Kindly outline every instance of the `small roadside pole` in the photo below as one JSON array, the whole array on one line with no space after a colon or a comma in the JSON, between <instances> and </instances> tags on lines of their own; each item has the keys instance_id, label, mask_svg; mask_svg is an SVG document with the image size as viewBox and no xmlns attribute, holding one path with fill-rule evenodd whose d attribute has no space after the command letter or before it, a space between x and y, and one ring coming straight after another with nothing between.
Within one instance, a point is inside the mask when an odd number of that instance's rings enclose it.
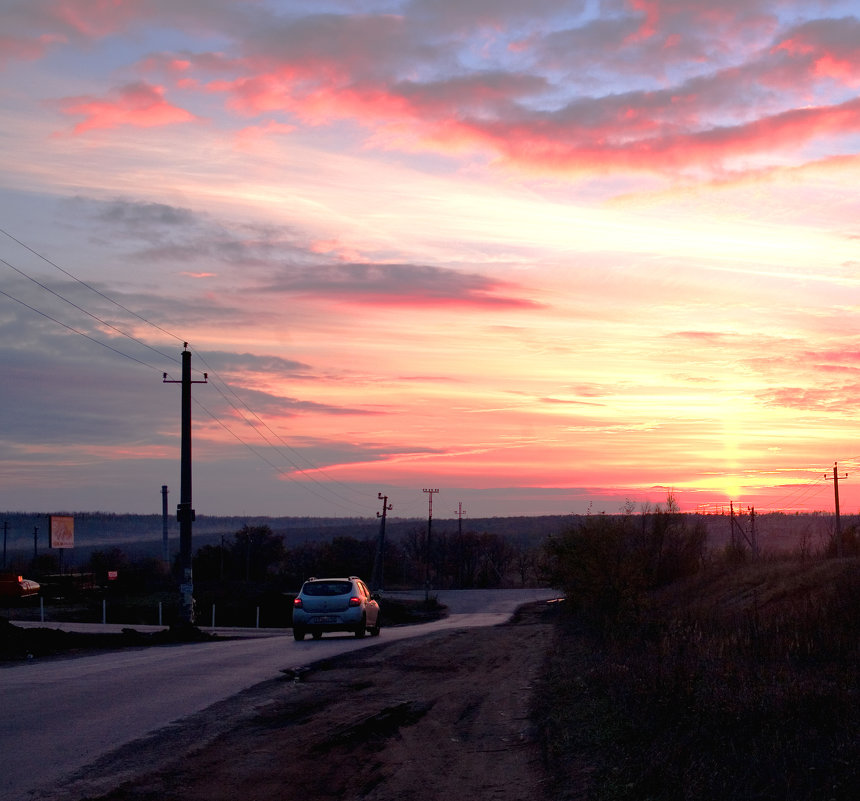
<instances>
[{"instance_id":1,"label":"small roadside pole","mask_svg":"<svg viewBox=\"0 0 860 801\"><path fill-rule=\"evenodd\" d=\"M425 603L429 603L430 575L431 543L432 525L432 502L433 494L439 493L439 488L433 489L424 488L423 492L429 494L428 531L427 531L425 561Z\"/></svg>"},{"instance_id":2,"label":"small roadside pole","mask_svg":"<svg viewBox=\"0 0 860 801\"><path fill-rule=\"evenodd\" d=\"M168 495L169 491L167 485L162 485L161 489L162 501L162 560L167 567L169 564L169 542L168 533L169 529L168 518Z\"/></svg>"}]
</instances>

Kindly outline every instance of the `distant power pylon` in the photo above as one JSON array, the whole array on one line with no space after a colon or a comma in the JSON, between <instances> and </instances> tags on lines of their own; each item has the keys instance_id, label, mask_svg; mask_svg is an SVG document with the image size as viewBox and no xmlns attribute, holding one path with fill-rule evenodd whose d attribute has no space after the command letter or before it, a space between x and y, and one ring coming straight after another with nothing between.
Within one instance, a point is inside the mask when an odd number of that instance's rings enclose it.
<instances>
[{"instance_id":1,"label":"distant power pylon","mask_svg":"<svg viewBox=\"0 0 860 801\"><path fill-rule=\"evenodd\" d=\"M458 519L458 536L462 537L462 520L466 513L465 512L462 507L462 502L458 502L458 509L455 513Z\"/></svg>"}]
</instances>

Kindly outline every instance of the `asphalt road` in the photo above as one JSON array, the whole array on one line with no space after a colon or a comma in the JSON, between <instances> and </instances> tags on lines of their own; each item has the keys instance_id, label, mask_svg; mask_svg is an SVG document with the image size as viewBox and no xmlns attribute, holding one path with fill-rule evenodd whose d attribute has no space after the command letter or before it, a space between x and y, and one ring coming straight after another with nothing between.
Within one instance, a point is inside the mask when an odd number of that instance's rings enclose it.
<instances>
[{"instance_id":1,"label":"asphalt road","mask_svg":"<svg viewBox=\"0 0 860 801\"><path fill-rule=\"evenodd\" d=\"M126 650L76 658L38 661L0 669L0 799L39 799L42 792L107 753L165 727L259 683L280 676L282 671L302 667L318 660L388 640L419 636L450 628L494 625L506 621L519 605L556 596L552 590L475 590L439 593L439 600L450 608L447 619L427 624L384 629L380 638L327 635L321 640L294 641L290 631L250 630L262 636L247 636L227 641Z\"/></svg>"}]
</instances>

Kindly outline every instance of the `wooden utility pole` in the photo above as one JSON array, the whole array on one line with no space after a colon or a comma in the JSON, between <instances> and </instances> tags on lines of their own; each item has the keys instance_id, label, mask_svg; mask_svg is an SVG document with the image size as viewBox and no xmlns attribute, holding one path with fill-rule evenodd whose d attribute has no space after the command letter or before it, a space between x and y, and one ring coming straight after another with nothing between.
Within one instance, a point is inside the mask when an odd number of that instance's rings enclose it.
<instances>
[{"instance_id":1,"label":"wooden utility pole","mask_svg":"<svg viewBox=\"0 0 860 801\"><path fill-rule=\"evenodd\" d=\"M429 502L428 525L425 553L425 603L429 602L430 576L431 542L432 528L432 498L434 493L439 493L439 489L428 489L426 488L422 491L429 494Z\"/></svg>"},{"instance_id":2,"label":"wooden utility pole","mask_svg":"<svg viewBox=\"0 0 860 801\"><path fill-rule=\"evenodd\" d=\"M754 507L750 507L750 543L753 554L756 559L759 555L759 551L755 523L756 514Z\"/></svg>"},{"instance_id":3,"label":"wooden utility pole","mask_svg":"<svg viewBox=\"0 0 860 801\"><path fill-rule=\"evenodd\" d=\"M753 556L758 557L759 553L755 527L755 511L754 507L748 507L748 511L750 516L750 531L749 535L734 514L733 501L730 502L731 545L733 550L743 547L744 540L749 547ZM737 538L735 534L735 529L740 532L741 538ZM742 515L743 511L738 514Z\"/></svg>"},{"instance_id":4,"label":"wooden utility pole","mask_svg":"<svg viewBox=\"0 0 860 801\"><path fill-rule=\"evenodd\" d=\"M456 554L457 561L456 572L456 584L457 588L462 588L462 568L463 552L462 529L462 521L465 513L462 507L462 502L459 502L456 514L458 519L458 534Z\"/></svg>"},{"instance_id":5,"label":"wooden utility pole","mask_svg":"<svg viewBox=\"0 0 860 801\"><path fill-rule=\"evenodd\" d=\"M841 525L838 490L839 475L837 469L837 462L834 462L832 477L834 483L835 511L835 522L836 552L837 558L842 558L843 554L843 547L841 531ZM825 474L825 481L832 478L826 474ZM847 478L847 473L840 478Z\"/></svg>"},{"instance_id":6,"label":"wooden utility pole","mask_svg":"<svg viewBox=\"0 0 860 801\"><path fill-rule=\"evenodd\" d=\"M394 507L388 503L388 497L378 492L378 499L383 501L382 511L377 513L377 517L380 518L380 528L376 552L371 580L371 589L375 591L384 589L384 564L386 513Z\"/></svg>"},{"instance_id":7,"label":"wooden utility pole","mask_svg":"<svg viewBox=\"0 0 860 801\"><path fill-rule=\"evenodd\" d=\"M735 518L734 514L733 501L730 500L730 543L733 551L737 546L735 535Z\"/></svg>"},{"instance_id":8,"label":"wooden utility pole","mask_svg":"<svg viewBox=\"0 0 860 801\"><path fill-rule=\"evenodd\" d=\"M183 622L194 623L192 561L192 523L196 517L192 505L191 384L196 383L207 383L208 375L204 373L204 381L191 381L191 354L187 349L189 343L185 342L185 349L182 353L182 381L168 380L166 372L163 376L163 383L181 383L181 473L180 502L177 507L177 515L180 531L180 558L182 574L180 587L181 597L180 617Z\"/></svg>"}]
</instances>

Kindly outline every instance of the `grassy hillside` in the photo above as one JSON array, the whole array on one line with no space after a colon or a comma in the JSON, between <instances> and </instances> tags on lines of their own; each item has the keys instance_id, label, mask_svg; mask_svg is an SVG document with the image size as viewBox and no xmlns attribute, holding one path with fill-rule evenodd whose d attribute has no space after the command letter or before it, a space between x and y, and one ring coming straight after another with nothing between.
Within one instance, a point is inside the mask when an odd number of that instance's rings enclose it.
<instances>
[{"instance_id":1,"label":"grassy hillside","mask_svg":"<svg viewBox=\"0 0 860 801\"><path fill-rule=\"evenodd\" d=\"M554 783L550 798L608 801L720 801L854 799L860 782L860 695L858 647L860 640L860 562L854 558L839 560L782 559L743 564L733 568L714 562L694 576L651 593L633 621L599 633L582 614L567 614L559 624L554 648L548 657L534 713Z\"/></svg>"}]
</instances>

